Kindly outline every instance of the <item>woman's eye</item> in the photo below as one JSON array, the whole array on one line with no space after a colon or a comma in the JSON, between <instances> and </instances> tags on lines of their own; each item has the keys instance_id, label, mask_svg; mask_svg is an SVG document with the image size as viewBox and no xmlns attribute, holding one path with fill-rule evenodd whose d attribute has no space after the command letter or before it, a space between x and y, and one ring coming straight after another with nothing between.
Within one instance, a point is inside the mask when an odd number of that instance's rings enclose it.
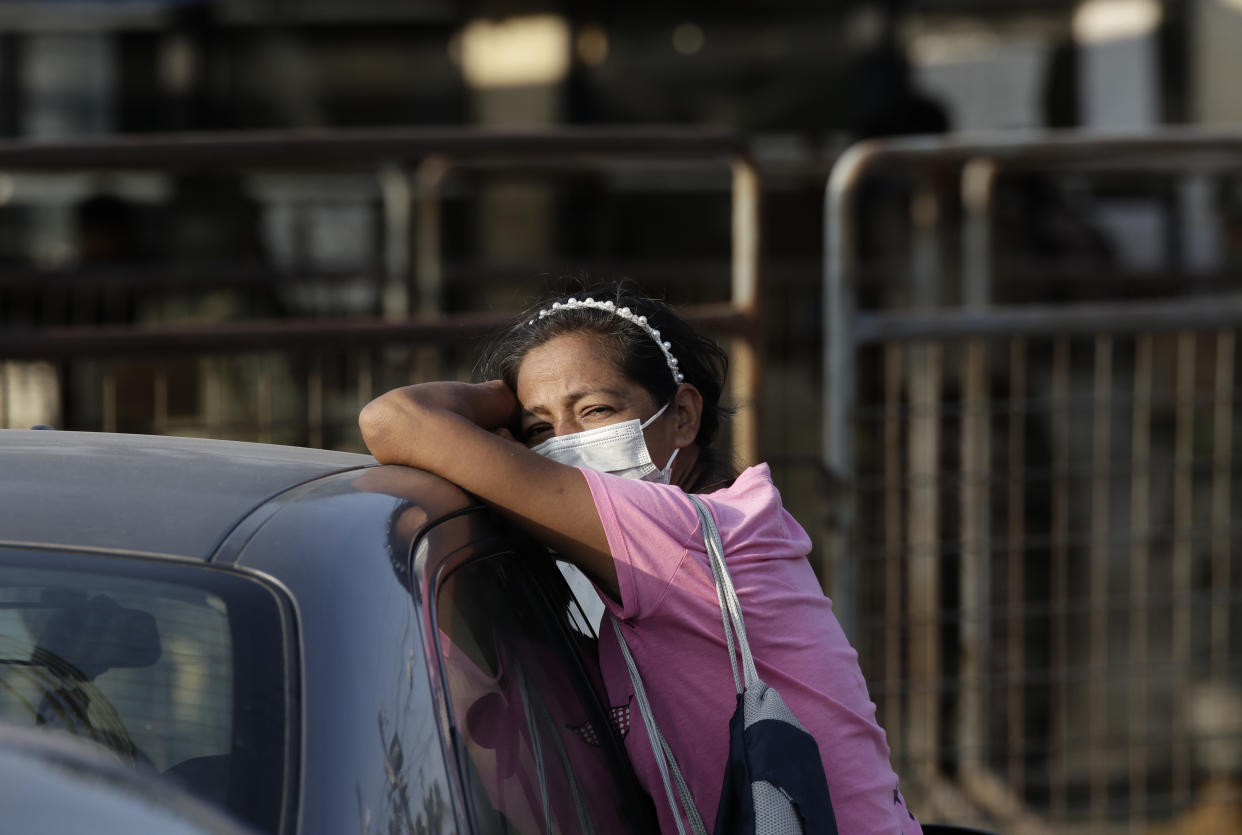
<instances>
[{"instance_id":1,"label":"woman's eye","mask_svg":"<svg viewBox=\"0 0 1242 835\"><path fill-rule=\"evenodd\" d=\"M523 433L523 440L528 445L532 445L543 439L550 432L550 427L546 424L538 424L527 428Z\"/></svg>"},{"instance_id":2,"label":"woman's eye","mask_svg":"<svg viewBox=\"0 0 1242 835\"><path fill-rule=\"evenodd\" d=\"M584 411L584 415L587 416L598 417L612 413L613 410L609 407L605 406L593 406Z\"/></svg>"}]
</instances>

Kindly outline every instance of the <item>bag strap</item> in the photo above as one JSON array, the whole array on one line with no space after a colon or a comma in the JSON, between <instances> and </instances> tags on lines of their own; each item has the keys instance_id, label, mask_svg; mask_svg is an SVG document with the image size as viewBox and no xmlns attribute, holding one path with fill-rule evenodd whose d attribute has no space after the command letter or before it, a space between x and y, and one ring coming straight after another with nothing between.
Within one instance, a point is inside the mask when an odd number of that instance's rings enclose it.
<instances>
[{"instance_id":1,"label":"bag strap","mask_svg":"<svg viewBox=\"0 0 1242 835\"><path fill-rule=\"evenodd\" d=\"M704 502L697 495L687 494L697 511L716 587L735 686L738 694L747 686L757 683L759 679L747 638L740 603L724 558L724 549L714 518ZM687 835L678 811L679 804L693 835L708 835L673 753L657 724L641 678L617 619L613 616L611 620L627 669L652 750L679 835ZM738 672L737 655L742 657L742 673Z\"/></svg>"},{"instance_id":2,"label":"bag strap","mask_svg":"<svg viewBox=\"0 0 1242 835\"><path fill-rule=\"evenodd\" d=\"M654 757L664 785L666 795L679 835L687 835L681 818L684 814L693 835L708 835L683 775L671 750L655 719L639 672L615 616L610 616L617 640L625 661ZM673 784L675 780L682 814L678 814L679 804L674 797Z\"/></svg>"},{"instance_id":3,"label":"bag strap","mask_svg":"<svg viewBox=\"0 0 1242 835\"><path fill-rule=\"evenodd\" d=\"M735 686L738 694L742 693L743 689L760 682L747 637L740 602L725 561L723 545L714 518L706 505L698 496L692 494L688 497L696 507L714 577ZM743 675L739 676L735 653L741 655Z\"/></svg>"}]
</instances>

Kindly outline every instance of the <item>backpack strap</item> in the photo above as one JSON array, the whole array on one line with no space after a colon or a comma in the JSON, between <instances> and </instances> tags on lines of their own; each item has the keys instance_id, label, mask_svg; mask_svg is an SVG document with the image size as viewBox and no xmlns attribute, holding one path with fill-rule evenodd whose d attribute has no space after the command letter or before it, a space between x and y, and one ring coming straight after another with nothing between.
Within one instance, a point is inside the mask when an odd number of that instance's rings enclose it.
<instances>
[{"instance_id":1,"label":"backpack strap","mask_svg":"<svg viewBox=\"0 0 1242 835\"><path fill-rule=\"evenodd\" d=\"M736 690L740 696L744 688L758 683L759 678L747 638L740 602L725 561L723 545L713 516L704 502L696 495L688 494L698 513L705 543L715 582ZM743 675L739 675L735 653L741 656Z\"/></svg>"}]
</instances>

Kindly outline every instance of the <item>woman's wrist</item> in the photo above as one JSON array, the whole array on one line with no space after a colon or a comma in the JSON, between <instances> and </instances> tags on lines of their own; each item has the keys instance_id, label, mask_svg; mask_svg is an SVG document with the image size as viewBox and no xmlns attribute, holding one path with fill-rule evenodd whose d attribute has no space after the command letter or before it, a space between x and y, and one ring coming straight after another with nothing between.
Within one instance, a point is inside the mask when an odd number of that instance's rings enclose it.
<instances>
[{"instance_id":1,"label":"woman's wrist","mask_svg":"<svg viewBox=\"0 0 1242 835\"><path fill-rule=\"evenodd\" d=\"M358 417L364 441L375 457L383 462L425 466L425 452L451 442L452 424L445 424L437 415L456 415L488 431L511 428L517 421L519 407L513 392L501 380L478 384L449 381L436 381L402 387L385 393L366 406Z\"/></svg>"}]
</instances>

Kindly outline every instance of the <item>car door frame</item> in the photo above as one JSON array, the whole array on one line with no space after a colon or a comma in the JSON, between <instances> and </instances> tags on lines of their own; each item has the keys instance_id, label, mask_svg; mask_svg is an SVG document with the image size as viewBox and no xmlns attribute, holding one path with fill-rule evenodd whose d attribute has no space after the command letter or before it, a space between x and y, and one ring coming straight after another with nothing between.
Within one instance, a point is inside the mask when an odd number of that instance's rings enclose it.
<instances>
[{"instance_id":1,"label":"car door frame","mask_svg":"<svg viewBox=\"0 0 1242 835\"><path fill-rule=\"evenodd\" d=\"M460 820L468 821L469 831L480 831L475 809L468 799L467 782L457 748L458 733L449 699L442 656L437 639L437 592L456 571L480 561L511 557L533 561L545 561L547 571L564 581L548 548L503 522L494 512L484 506L473 506L448 515L421 529L411 546L411 567L412 593L419 606L425 657L442 732L439 739L453 784L453 798ZM586 667L586 661L576 649L566 627L553 608L547 577L538 570L532 572L533 584L541 603L540 617L556 637L561 656L565 659L580 691L590 695L590 708L598 725L606 729L600 740L606 759L618 778L629 808L644 821L644 831L659 830L653 803L638 781L622 741L610 721L607 699Z\"/></svg>"}]
</instances>

